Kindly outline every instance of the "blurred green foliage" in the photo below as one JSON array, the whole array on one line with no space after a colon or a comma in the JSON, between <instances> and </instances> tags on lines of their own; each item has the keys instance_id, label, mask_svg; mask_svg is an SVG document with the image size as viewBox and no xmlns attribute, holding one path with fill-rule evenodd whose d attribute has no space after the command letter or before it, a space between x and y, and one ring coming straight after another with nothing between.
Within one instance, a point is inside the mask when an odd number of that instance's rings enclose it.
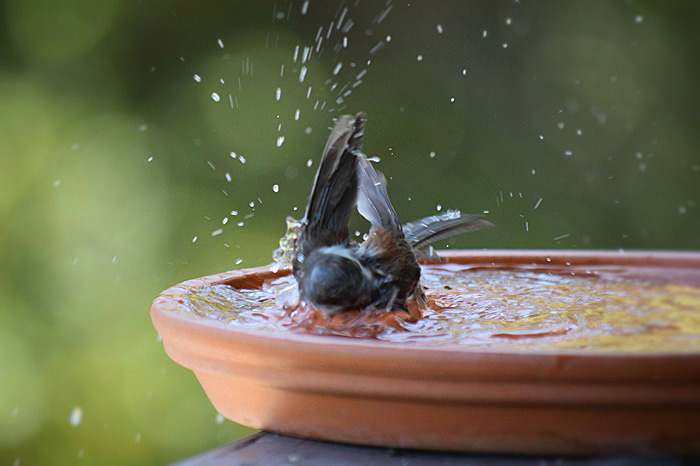
<instances>
[{"instance_id":1,"label":"blurred green foliage","mask_svg":"<svg viewBox=\"0 0 700 466\"><path fill-rule=\"evenodd\" d=\"M169 361L150 323L147 306L161 289L188 278L268 262L289 214L300 216L332 118L343 112L369 112L365 151L380 157L398 213L406 221L450 207L469 212L488 211L497 228L456 238L442 247L537 248L645 248L698 249L700 172L698 119L697 2L463 1L393 3L384 20L385 2L311 1L304 16L303 1L190 2L9 0L0 5L0 297L0 459L3 464L147 464L177 460L232 440L250 431L218 417L191 373ZM315 47L303 83L299 82L303 47ZM344 48L337 20L354 21ZM352 86L363 69L368 70L358 87ZM334 99L352 89L339 105ZM314 40L324 37L317 53Z\"/></svg>"}]
</instances>

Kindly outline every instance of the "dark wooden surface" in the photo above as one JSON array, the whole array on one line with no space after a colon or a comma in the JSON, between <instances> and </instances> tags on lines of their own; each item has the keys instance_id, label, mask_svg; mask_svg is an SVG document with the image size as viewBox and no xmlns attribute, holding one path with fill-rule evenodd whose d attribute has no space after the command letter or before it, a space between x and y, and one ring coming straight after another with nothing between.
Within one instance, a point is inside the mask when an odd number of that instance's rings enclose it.
<instances>
[{"instance_id":1,"label":"dark wooden surface","mask_svg":"<svg viewBox=\"0 0 700 466\"><path fill-rule=\"evenodd\" d=\"M311 466L450 466L454 465L477 466L495 465L516 466L681 466L700 465L700 458L615 456L595 457L553 457L476 454L462 454L357 446L305 439L266 432L260 432L233 443L177 463L178 466L205 466L224 465L239 466L288 465Z\"/></svg>"}]
</instances>

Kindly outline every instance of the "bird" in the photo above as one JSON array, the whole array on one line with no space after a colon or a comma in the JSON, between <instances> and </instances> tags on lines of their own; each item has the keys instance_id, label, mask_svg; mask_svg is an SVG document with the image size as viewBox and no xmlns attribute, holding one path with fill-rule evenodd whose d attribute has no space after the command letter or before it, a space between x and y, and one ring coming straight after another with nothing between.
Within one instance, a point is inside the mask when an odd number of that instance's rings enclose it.
<instances>
[{"instance_id":1,"label":"bird","mask_svg":"<svg viewBox=\"0 0 700 466\"><path fill-rule=\"evenodd\" d=\"M402 225L388 196L386 180L361 150L366 123L366 114L339 116L327 142L313 184L304 216L300 222L288 217L288 235L279 242L290 249L292 271L297 283L301 302L331 315L351 310L377 309L390 311L407 309L409 299L415 299L419 306L426 306L425 294L420 284L421 270L417 259L421 254L420 249L435 241L454 235L493 226L479 214L462 214L458 211L449 211ZM355 242L349 236L349 221L355 208L370 224L370 231L362 243Z\"/></svg>"}]
</instances>

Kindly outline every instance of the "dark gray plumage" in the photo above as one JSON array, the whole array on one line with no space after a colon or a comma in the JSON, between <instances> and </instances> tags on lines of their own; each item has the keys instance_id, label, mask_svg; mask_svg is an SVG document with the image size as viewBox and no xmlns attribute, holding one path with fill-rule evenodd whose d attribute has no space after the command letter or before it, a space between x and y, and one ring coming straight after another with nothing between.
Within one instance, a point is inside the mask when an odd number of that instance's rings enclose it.
<instances>
[{"instance_id":1,"label":"dark gray plumage","mask_svg":"<svg viewBox=\"0 0 700 466\"><path fill-rule=\"evenodd\" d=\"M492 225L478 215L465 215L454 212L428 217L402 226L388 196L385 180L361 151L366 116L361 113L354 117L346 115L339 118L327 142L295 244L292 263L302 300L329 313L365 308L406 309L408 299L415 295L421 304L424 296L420 282L420 267L416 258L416 250L440 239L464 232L480 229ZM360 246L349 238L348 225L352 211L356 205L360 213L371 222L371 228L366 240Z\"/></svg>"}]
</instances>

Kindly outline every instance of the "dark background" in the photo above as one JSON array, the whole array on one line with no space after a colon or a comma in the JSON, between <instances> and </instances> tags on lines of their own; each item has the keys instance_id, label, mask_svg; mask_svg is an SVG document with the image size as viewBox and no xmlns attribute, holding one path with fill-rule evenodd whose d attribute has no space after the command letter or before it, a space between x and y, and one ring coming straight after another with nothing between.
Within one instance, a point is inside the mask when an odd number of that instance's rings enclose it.
<instances>
[{"instance_id":1,"label":"dark background","mask_svg":"<svg viewBox=\"0 0 700 466\"><path fill-rule=\"evenodd\" d=\"M365 152L379 156L398 214L405 222L452 207L473 213L486 211L498 228L459 237L439 246L457 248L698 249L700 170L698 119L698 2L606 1L328 1L312 0L302 16L303 1L169 1L9 0L0 4L0 399L0 459L6 464L150 464L176 460L237 438L250 431L218 417L191 373L169 361L149 321L148 306L159 290L188 278L268 262L289 214L300 217L332 119L343 112L368 112ZM304 82L299 82L303 46L315 46ZM346 34L336 28L339 17L354 24ZM323 41L317 53L314 40L321 26ZM354 91L336 104L341 89ZM362 83L352 88L364 68Z\"/></svg>"}]
</instances>

